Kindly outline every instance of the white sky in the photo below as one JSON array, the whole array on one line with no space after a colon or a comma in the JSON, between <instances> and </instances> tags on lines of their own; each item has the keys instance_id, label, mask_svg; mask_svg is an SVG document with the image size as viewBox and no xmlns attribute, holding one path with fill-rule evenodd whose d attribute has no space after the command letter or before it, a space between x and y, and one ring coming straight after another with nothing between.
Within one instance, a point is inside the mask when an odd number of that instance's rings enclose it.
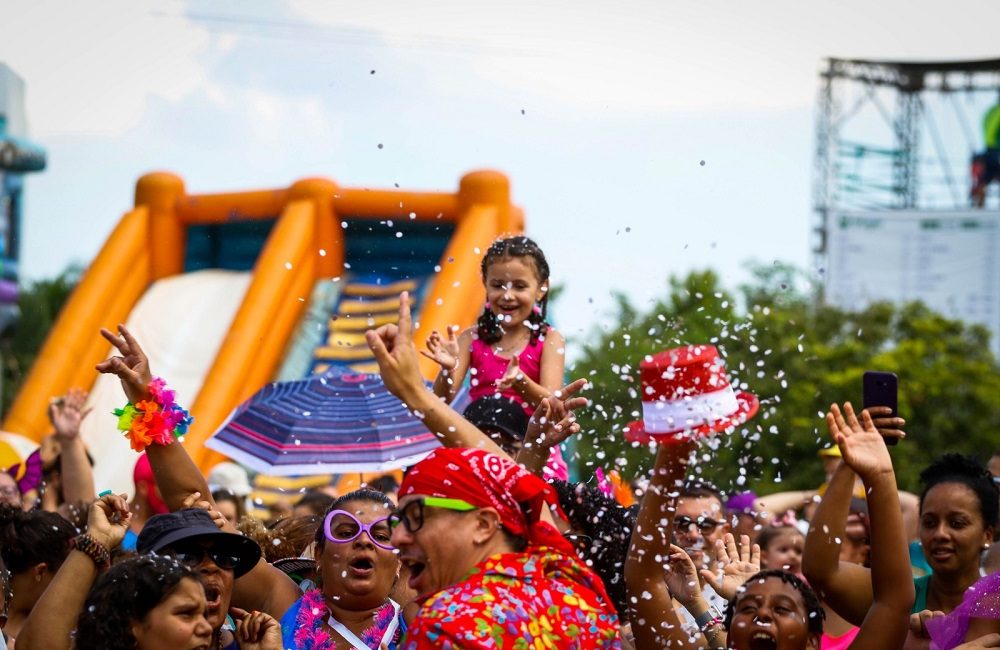
<instances>
[{"instance_id":1,"label":"white sky","mask_svg":"<svg viewBox=\"0 0 1000 650\"><path fill-rule=\"evenodd\" d=\"M29 0L5 3L0 28L0 58L25 79L32 137L48 149L49 169L29 179L21 270L27 279L55 275L69 263L90 261L130 202L135 180L144 172L164 168L184 176L191 192L285 186L301 176L325 175L344 185L399 186L410 189L454 189L463 172L489 166L510 174L515 200L526 209L529 233L544 246L556 279L569 289L555 314L560 328L572 336L586 331L609 311L611 291L623 290L639 302L664 293L667 275L713 266L731 288L747 278L742 265L749 258L809 265L810 189L817 72L822 56L923 59L994 58L1000 6L993 0L931 3L908 0L617 2L518 0L492 4L465 0L358 2L323 0L192 2L138 0L79 3Z\"/></svg>"}]
</instances>

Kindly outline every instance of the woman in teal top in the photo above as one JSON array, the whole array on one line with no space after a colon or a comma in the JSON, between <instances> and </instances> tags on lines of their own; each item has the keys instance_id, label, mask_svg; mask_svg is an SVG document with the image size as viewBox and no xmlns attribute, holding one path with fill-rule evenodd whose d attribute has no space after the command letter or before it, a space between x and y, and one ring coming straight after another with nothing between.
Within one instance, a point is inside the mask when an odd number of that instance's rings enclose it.
<instances>
[{"instance_id":1,"label":"woman in teal top","mask_svg":"<svg viewBox=\"0 0 1000 650\"><path fill-rule=\"evenodd\" d=\"M923 486L920 503L919 535L925 556L934 573L914 580L915 598L912 614L928 610L949 613L961 603L966 590L980 578L980 560L982 552L992 544L994 527L997 523L1000 494L988 471L971 458L956 454L948 454L936 460L919 475ZM812 586L821 592L840 615L853 624L860 625L872 602L871 579L867 569L843 563L831 566L809 565L809 550L807 541L805 572ZM822 528L828 522L820 521L819 512L812 523L815 528Z\"/></svg>"}]
</instances>

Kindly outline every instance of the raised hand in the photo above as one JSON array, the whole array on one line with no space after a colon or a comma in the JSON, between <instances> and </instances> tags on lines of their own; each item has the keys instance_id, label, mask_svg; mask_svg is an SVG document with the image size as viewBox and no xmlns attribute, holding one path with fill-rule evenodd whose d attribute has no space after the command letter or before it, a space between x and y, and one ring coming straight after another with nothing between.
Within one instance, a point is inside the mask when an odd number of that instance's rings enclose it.
<instances>
[{"instance_id":1,"label":"raised hand","mask_svg":"<svg viewBox=\"0 0 1000 650\"><path fill-rule=\"evenodd\" d=\"M51 402L48 411L49 418L55 430L57 438L64 440L74 439L78 436L81 422L91 410L83 410L87 397L87 392L78 388L73 388L68 391L66 395Z\"/></svg>"},{"instance_id":2,"label":"raised hand","mask_svg":"<svg viewBox=\"0 0 1000 650\"><path fill-rule=\"evenodd\" d=\"M87 532L98 542L108 549L113 550L119 546L129 528L132 515L125 495L118 495L110 494L102 497L91 505L88 515L88 525Z\"/></svg>"},{"instance_id":3,"label":"raised hand","mask_svg":"<svg viewBox=\"0 0 1000 650\"><path fill-rule=\"evenodd\" d=\"M737 548L734 536L730 533L726 533L722 540L716 540L717 556L721 574L708 569L703 569L698 572L705 581L722 597L727 600L732 600L739 588L751 577L760 571L760 547L756 544L751 544L750 539L747 535L741 535L739 548Z\"/></svg>"},{"instance_id":4,"label":"raised hand","mask_svg":"<svg viewBox=\"0 0 1000 650\"><path fill-rule=\"evenodd\" d=\"M520 368L519 361L519 357L515 355L509 361L504 373L496 382L496 388L499 390L504 390L512 388L518 383L524 380L525 377Z\"/></svg>"},{"instance_id":5,"label":"raised hand","mask_svg":"<svg viewBox=\"0 0 1000 650\"><path fill-rule=\"evenodd\" d=\"M573 411L590 403L586 398L573 396L587 385L587 379L577 379L548 397L542 399L531 418L524 440L526 446L536 446L546 449L556 446L580 431L580 426L577 422Z\"/></svg>"},{"instance_id":6,"label":"raised hand","mask_svg":"<svg viewBox=\"0 0 1000 650\"><path fill-rule=\"evenodd\" d=\"M121 381L123 389L129 401L134 404L149 397L148 388L152 378L147 357L137 342L124 325L119 325L118 329L120 336L102 328L101 335L116 348L121 356L114 356L98 364L95 369L104 374L116 374Z\"/></svg>"},{"instance_id":7,"label":"raised hand","mask_svg":"<svg viewBox=\"0 0 1000 650\"><path fill-rule=\"evenodd\" d=\"M457 369L460 355L460 350L458 341L455 335L455 328L449 326L447 329L448 338L444 339L438 331L433 331L426 342L427 350L420 353L431 359L440 365L444 370L453 371Z\"/></svg>"},{"instance_id":8,"label":"raised hand","mask_svg":"<svg viewBox=\"0 0 1000 650\"><path fill-rule=\"evenodd\" d=\"M844 462L864 480L868 479L880 473L893 473L891 458L883 438L876 428L868 411L862 411L861 422L857 417L851 404L846 402L842 411L836 404L831 405L830 411L826 416L829 433L840 449Z\"/></svg>"},{"instance_id":9,"label":"raised hand","mask_svg":"<svg viewBox=\"0 0 1000 650\"><path fill-rule=\"evenodd\" d=\"M366 340L378 363L382 379L389 391L404 401L417 390L426 389L419 368L419 357L412 339L412 323L408 292L402 292L400 296L399 317L398 324L388 324L366 332Z\"/></svg>"},{"instance_id":10,"label":"raised hand","mask_svg":"<svg viewBox=\"0 0 1000 650\"><path fill-rule=\"evenodd\" d=\"M698 577L698 573L693 561L681 547L671 544L664 573L665 582L670 593L682 606L688 608L702 596L701 586Z\"/></svg>"},{"instance_id":11,"label":"raised hand","mask_svg":"<svg viewBox=\"0 0 1000 650\"><path fill-rule=\"evenodd\" d=\"M272 617L265 613L257 611L249 612L232 606L229 612L236 622L236 628L235 635L239 642L240 650L282 650L283 646L280 624Z\"/></svg>"}]
</instances>

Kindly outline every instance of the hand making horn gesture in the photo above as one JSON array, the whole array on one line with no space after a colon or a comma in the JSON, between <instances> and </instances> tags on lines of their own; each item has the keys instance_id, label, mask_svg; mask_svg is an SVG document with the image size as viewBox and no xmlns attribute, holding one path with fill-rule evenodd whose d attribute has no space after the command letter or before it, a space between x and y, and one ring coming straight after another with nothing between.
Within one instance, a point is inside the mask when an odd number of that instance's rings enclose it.
<instances>
[{"instance_id":1,"label":"hand making horn gesture","mask_svg":"<svg viewBox=\"0 0 1000 650\"><path fill-rule=\"evenodd\" d=\"M129 402L135 404L149 397L148 388L152 378L147 357L136 340L124 325L118 325L119 336L104 328L100 330L101 335L116 348L121 356L114 356L98 364L95 369L104 374L113 374L118 376Z\"/></svg>"}]
</instances>

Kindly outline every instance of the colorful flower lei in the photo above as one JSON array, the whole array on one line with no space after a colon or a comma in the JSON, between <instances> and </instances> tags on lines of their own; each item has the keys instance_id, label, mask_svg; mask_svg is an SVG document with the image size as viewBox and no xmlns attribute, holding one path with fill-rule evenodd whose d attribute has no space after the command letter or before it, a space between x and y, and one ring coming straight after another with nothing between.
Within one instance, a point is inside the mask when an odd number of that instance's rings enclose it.
<instances>
[{"instance_id":1,"label":"colorful flower lei","mask_svg":"<svg viewBox=\"0 0 1000 650\"><path fill-rule=\"evenodd\" d=\"M319 588L307 590L303 596L296 622L296 629L294 636L297 650L327 650L336 647L333 641L322 625L328 613L324 595ZM391 621L397 614L391 602L387 601L373 613L373 624L363 631L359 638L368 648L377 648ZM390 641L395 642L399 635L399 630Z\"/></svg>"},{"instance_id":2,"label":"colorful flower lei","mask_svg":"<svg viewBox=\"0 0 1000 650\"><path fill-rule=\"evenodd\" d=\"M175 391L167 389L165 381L161 378L155 377L147 387L151 398L140 401L136 404L128 403L123 408L114 410L113 414L118 417L118 429L124 432L133 450L141 453L149 444L170 445L175 438L185 434L193 420L187 411L175 403Z\"/></svg>"}]
</instances>

